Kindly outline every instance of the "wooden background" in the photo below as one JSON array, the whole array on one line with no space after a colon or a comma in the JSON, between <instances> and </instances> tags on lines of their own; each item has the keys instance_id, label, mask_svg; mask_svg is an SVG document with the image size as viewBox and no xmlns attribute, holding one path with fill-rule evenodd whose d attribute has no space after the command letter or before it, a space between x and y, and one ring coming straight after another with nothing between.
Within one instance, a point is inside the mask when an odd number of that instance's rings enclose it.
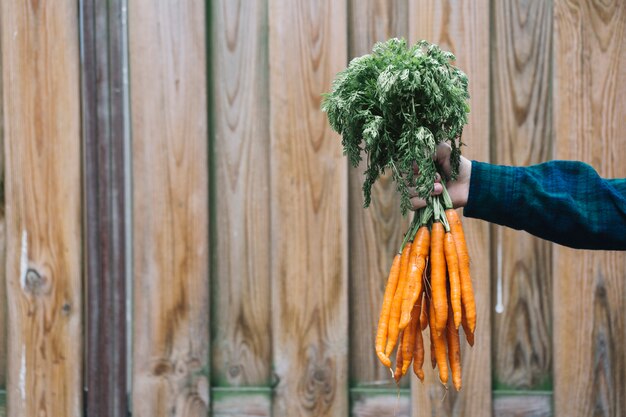
<instances>
[{"instance_id":1,"label":"wooden background","mask_svg":"<svg viewBox=\"0 0 626 417\"><path fill-rule=\"evenodd\" d=\"M139 0L115 10L94 9L93 15L127 28L127 37L105 38L110 51L128 51L128 66L115 59L93 75L95 81L128 73L123 88L128 97L129 165L123 176L130 184L126 254L132 261L128 362L128 406L133 416L497 416L618 417L626 414L626 254L618 252L578 251L554 245L524 233L465 218L479 315L475 348L462 350L464 390L446 393L430 370L423 385L411 377L397 387L373 353L373 337L387 272L405 227L389 177L374 187L372 207L362 210L362 169L349 169L337 137L320 111L320 95L351 58L369 52L374 42L396 36L433 41L457 54L457 64L469 75L472 113L464 137L467 157L501 164L526 165L557 158L588 161L605 177L626 177L626 3L621 0L296 0L187 0L178 2ZM86 1L0 1L2 84L0 167L0 382L0 416L58 416L113 415L82 394L93 376L83 368L90 347L83 338L90 306L85 293L92 277L85 270L85 219L91 213L84 197L85 153L85 91L79 82L89 49L79 29ZM112 398L110 408L127 405ZM105 93L98 103L112 103Z\"/></svg>"}]
</instances>

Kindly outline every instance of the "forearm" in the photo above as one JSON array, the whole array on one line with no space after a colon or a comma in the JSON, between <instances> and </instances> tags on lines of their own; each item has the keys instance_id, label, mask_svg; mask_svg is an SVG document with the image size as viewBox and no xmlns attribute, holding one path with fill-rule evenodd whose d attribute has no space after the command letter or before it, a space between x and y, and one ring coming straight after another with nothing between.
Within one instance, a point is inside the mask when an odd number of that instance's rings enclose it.
<instances>
[{"instance_id":1,"label":"forearm","mask_svg":"<svg viewBox=\"0 0 626 417\"><path fill-rule=\"evenodd\" d=\"M587 164L571 161L554 161L528 167L509 167L487 164L474 161L472 165L468 200L464 210L464 216L477 218L527 232L542 238L567 246L577 248L626 250L626 180L604 180Z\"/></svg>"}]
</instances>

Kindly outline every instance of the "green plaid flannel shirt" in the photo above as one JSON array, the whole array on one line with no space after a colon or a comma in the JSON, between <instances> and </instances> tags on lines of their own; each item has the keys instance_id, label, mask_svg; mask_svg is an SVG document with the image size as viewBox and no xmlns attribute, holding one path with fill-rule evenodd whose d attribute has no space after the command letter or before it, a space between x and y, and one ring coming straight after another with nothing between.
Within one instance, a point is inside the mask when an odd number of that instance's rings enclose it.
<instances>
[{"instance_id":1,"label":"green plaid flannel shirt","mask_svg":"<svg viewBox=\"0 0 626 417\"><path fill-rule=\"evenodd\" d=\"M604 179L588 164L575 161L553 161L526 167L502 166L473 161L468 199L463 216L480 219L519 230L524 230L538 237L570 247L582 249L626 250L626 179Z\"/></svg>"}]
</instances>

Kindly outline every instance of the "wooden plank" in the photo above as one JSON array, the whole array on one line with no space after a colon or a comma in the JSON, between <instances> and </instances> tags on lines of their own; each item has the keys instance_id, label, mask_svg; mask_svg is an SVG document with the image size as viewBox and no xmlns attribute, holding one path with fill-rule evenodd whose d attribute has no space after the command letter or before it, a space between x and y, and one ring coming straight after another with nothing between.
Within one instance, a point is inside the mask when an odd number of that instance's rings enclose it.
<instances>
[{"instance_id":1,"label":"wooden plank","mask_svg":"<svg viewBox=\"0 0 626 417\"><path fill-rule=\"evenodd\" d=\"M87 297L86 401L86 409L89 416L121 417L127 415L126 324L126 290L125 193L124 146L124 95L122 55L122 1L99 2L85 0L80 8L81 34L83 49L83 58L81 71L82 89L82 115L84 171L85 233Z\"/></svg>"},{"instance_id":2,"label":"wooden plank","mask_svg":"<svg viewBox=\"0 0 626 417\"><path fill-rule=\"evenodd\" d=\"M0 104L0 341L5 341L0 343L0 387L6 387L6 382L7 324L6 272L6 239L5 216L5 191L4 144L4 119L2 115L3 108ZM2 95L2 82L0 82L0 98ZM2 68L0 63L0 69Z\"/></svg>"},{"instance_id":3,"label":"wooden plank","mask_svg":"<svg viewBox=\"0 0 626 417\"><path fill-rule=\"evenodd\" d=\"M0 391L0 417L6 417L6 394L4 391Z\"/></svg>"},{"instance_id":4,"label":"wooden plank","mask_svg":"<svg viewBox=\"0 0 626 417\"><path fill-rule=\"evenodd\" d=\"M555 416L621 416L626 414L626 357L622 343L626 338L626 259L622 253L609 251L600 252L573 250L555 245L554 250L554 360ZM626 5L623 1L600 3L556 0L555 5L555 58L554 76L555 158L581 160L591 164L603 177L626 177L626 166L623 161L626 138L623 134L626 130L626 71Z\"/></svg>"},{"instance_id":5,"label":"wooden plank","mask_svg":"<svg viewBox=\"0 0 626 417\"><path fill-rule=\"evenodd\" d=\"M71 1L18 3L10 1L1 1L1 12L5 164L6 228L6 264L8 311L8 371L7 391L10 416L78 416L82 415L81 357L82 353L81 292L81 200L79 57L77 2Z\"/></svg>"},{"instance_id":6,"label":"wooden plank","mask_svg":"<svg viewBox=\"0 0 626 417\"><path fill-rule=\"evenodd\" d=\"M215 417L226 417L230 416L245 417L272 417L271 406L272 388L245 388L213 388L211 396L211 415Z\"/></svg>"},{"instance_id":7,"label":"wooden plank","mask_svg":"<svg viewBox=\"0 0 626 417\"><path fill-rule=\"evenodd\" d=\"M410 417L411 392L409 388L383 389L356 388L351 390L351 411L350 416L355 417Z\"/></svg>"},{"instance_id":8,"label":"wooden plank","mask_svg":"<svg viewBox=\"0 0 626 417\"><path fill-rule=\"evenodd\" d=\"M219 386L265 386L271 383L271 316L269 181L269 73L267 35L267 4L264 0L246 3L221 0L212 2L212 91L214 128L213 157L215 172L215 212L213 280L214 326L212 345L212 384ZM247 407L241 402L251 400L258 405L256 398L246 397L230 403L238 409ZM224 400L219 407L221 413L228 413Z\"/></svg>"},{"instance_id":9,"label":"wooden plank","mask_svg":"<svg viewBox=\"0 0 626 417\"><path fill-rule=\"evenodd\" d=\"M552 104L551 100L552 2L530 2L516 0L493 2L493 31L491 52L492 98L491 112L494 162L503 165L525 166L550 160L552 155ZM550 388L552 357L550 327L552 290L551 275L552 269L551 244L523 232L495 225L496 278L492 284L492 292L495 296L496 313L493 321L494 373L496 387L535 389Z\"/></svg>"},{"instance_id":10,"label":"wooden plank","mask_svg":"<svg viewBox=\"0 0 626 417\"><path fill-rule=\"evenodd\" d=\"M208 138L205 28L205 2L198 0L178 3L142 0L129 2L129 39L133 157L134 317L132 412L134 416L205 416L209 408L208 362L209 358L209 306L208 183L207 144Z\"/></svg>"},{"instance_id":11,"label":"wooden plank","mask_svg":"<svg viewBox=\"0 0 626 417\"><path fill-rule=\"evenodd\" d=\"M273 407L276 416L344 416L348 414L347 378L348 374L347 221L347 161L343 155L339 137L331 131L324 113L320 111L321 93L330 89L331 82L337 72L345 68L347 60L347 1L326 1L304 0L290 1L270 0L269 7L271 173L271 206L273 317L272 336L274 369L278 378Z\"/></svg>"},{"instance_id":12,"label":"wooden plank","mask_svg":"<svg viewBox=\"0 0 626 417\"><path fill-rule=\"evenodd\" d=\"M489 108L489 51L489 1L449 1L423 0L410 3L409 18L410 42L425 39L455 53L457 58L456 64L468 75L471 111L468 124L464 131L463 140L467 145L462 152L467 158L489 162ZM489 227L487 223L464 217L463 222L471 258L471 271L476 299L478 320L474 347L470 349L466 344L462 344L463 389L459 394L452 389L446 395L434 372L426 366L427 381L423 384L412 378L412 416L468 415L475 416L485 416L491 413L491 368L490 253ZM430 340L427 331L425 340Z\"/></svg>"},{"instance_id":13,"label":"wooden plank","mask_svg":"<svg viewBox=\"0 0 626 417\"><path fill-rule=\"evenodd\" d=\"M358 168L349 167L349 245L350 301L350 353L350 381L359 386L379 385L386 382L390 387L395 387L395 381L390 377L390 373L377 359L374 350L374 339L386 281L391 263L409 223L408 218L403 218L399 210L400 200L390 175L382 176L372 189L372 203L368 209L363 209L363 199L362 186L364 179L365 164L361 164ZM365 1L351 0L350 5L349 49L351 58L370 53L375 42L384 41L392 37L408 37L408 1L369 0ZM402 380L401 385L408 386L408 378ZM360 403L361 408L374 402Z\"/></svg>"},{"instance_id":14,"label":"wooden plank","mask_svg":"<svg viewBox=\"0 0 626 417\"><path fill-rule=\"evenodd\" d=\"M523 395L511 394L502 394L494 393L493 404L494 409L493 414L494 417L549 417L553 416L552 403L552 397L551 393L546 394L532 393L527 392Z\"/></svg>"},{"instance_id":15,"label":"wooden plank","mask_svg":"<svg viewBox=\"0 0 626 417\"><path fill-rule=\"evenodd\" d=\"M6 240L6 232L4 212L4 197L0 198L0 342L0 370L0 387L6 387L7 350L7 305L8 301L6 295L6 248L5 244ZM4 187L4 171L0 168L0 187ZM2 139L0 137L0 153L3 153Z\"/></svg>"}]
</instances>

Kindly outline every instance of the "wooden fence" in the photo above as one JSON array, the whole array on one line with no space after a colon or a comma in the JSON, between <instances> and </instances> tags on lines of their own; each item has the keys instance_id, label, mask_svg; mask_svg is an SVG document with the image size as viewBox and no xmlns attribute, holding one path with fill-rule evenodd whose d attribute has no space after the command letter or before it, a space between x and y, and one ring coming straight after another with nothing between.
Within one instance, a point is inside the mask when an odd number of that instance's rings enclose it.
<instances>
[{"instance_id":1,"label":"wooden fence","mask_svg":"<svg viewBox=\"0 0 626 417\"><path fill-rule=\"evenodd\" d=\"M375 41L400 35L412 42L424 38L456 53L458 65L469 75L472 113L464 137L467 157L502 164L527 165L551 159L587 160L606 177L626 177L626 3L621 0L454 0L242 0L128 1L62 0L1 1L2 129L0 232L0 388L0 416L207 416L550 416L623 416L626 412L626 255L622 252L576 251L542 241L524 233L465 218L479 317L474 349L463 348L464 390L446 393L430 370L424 384L408 379L397 388L373 354L373 336L387 270L406 226L389 178L374 188L372 208L362 210L361 171L349 167L320 107L320 95L351 58L368 52Z\"/></svg>"}]
</instances>

